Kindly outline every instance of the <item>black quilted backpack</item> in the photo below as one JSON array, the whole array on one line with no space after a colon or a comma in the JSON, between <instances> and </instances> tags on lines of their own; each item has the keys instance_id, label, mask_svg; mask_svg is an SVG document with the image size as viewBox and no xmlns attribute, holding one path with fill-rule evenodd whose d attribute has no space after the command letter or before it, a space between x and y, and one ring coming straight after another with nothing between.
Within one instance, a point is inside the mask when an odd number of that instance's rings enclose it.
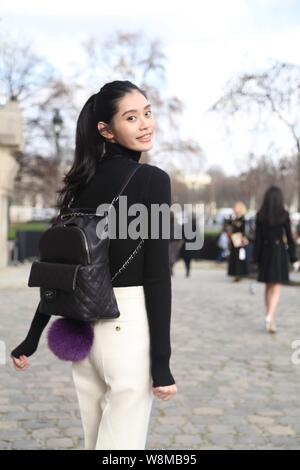
<instances>
[{"instance_id":1,"label":"black quilted backpack","mask_svg":"<svg viewBox=\"0 0 300 470\"><path fill-rule=\"evenodd\" d=\"M73 208L71 207L74 197L70 204L61 210L54 224L42 234L39 245L39 260L32 263L28 284L29 287L40 287L40 298L39 311L44 314L61 316L69 319L88 322L93 322L101 319L118 318L120 314L112 286L112 282L128 265L133 259L141 248L144 241L143 238L131 255L115 274L111 277L109 265L109 246L110 240L108 236L97 237L96 229L99 217L94 210ZM108 211L118 199L135 173L141 166L137 166L131 171L119 193L112 201Z\"/></svg>"}]
</instances>

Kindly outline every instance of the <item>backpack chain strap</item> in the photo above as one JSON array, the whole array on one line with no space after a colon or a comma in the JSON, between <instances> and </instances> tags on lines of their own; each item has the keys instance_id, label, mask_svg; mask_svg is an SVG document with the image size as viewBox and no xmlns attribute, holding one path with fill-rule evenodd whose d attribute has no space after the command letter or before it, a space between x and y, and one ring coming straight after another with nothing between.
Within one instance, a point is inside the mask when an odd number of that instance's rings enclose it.
<instances>
[{"instance_id":1,"label":"backpack chain strap","mask_svg":"<svg viewBox=\"0 0 300 470\"><path fill-rule=\"evenodd\" d=\"M97 214L97 212L92 213L78 212L72 212L72 213L60 215L61 220L62 219L77 216L88 216L103 217L103 215ZM119 195L117 196L115 196L106 212L106 217L109 212L114 204L119 199ZM70 207L70 206L74 199L74 195L68 206L69 209Z\"/></svg>"},{"instance_id":2,"label":"backpack chain strap","mask_svg":"<svg viewBox=\"0 0 300 470\"><path fill-rule=\"evenodd\" d=\"M115 273L111 280L114 281L114 279L126 269L126 268L135 257L141 249L143 244L144 244L144 239L141 239L141 241L134 251L133 252L125 262L121 268Z\"/></svg>"}]
</instances>

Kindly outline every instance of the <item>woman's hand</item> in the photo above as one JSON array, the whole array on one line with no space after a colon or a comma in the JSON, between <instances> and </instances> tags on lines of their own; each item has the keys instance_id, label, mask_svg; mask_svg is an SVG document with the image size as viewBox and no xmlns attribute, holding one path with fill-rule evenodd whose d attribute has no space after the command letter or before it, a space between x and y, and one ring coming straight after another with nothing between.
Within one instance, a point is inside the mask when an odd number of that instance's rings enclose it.
<instances>
[{"instance_id":1,"label":"woman's hand","mask_svg":"<svg viewBox=\"0 0 300 470\"><path fill-rule=\"evenodd\" d=\"M18 358L16 358L12 356L13 364L16 370L19 371L23 371L27 370L29 366L29 362L27 357L24 355L22 355Z\"/></svg>"},{"instance_id":2,"label":"woman's hand","mask_svg":"<svg viewBox=\"0 0 300 470\"><path fill-rule=\"evenodd\" d=\"M173 385L157 387L152 387L153 394L158 398L163 400L166 401L172 398L177 392L177 388L176 384L171 384Z\"/></svg>"},{"instance_id":3,"label":"woman's hand","mask_svg":"<svg viewBox=\"0 0 300 470\"><path fill-rule=\"evenodd\" d=\"M248 238L244 236L242 242L242 246L246 246L250 243L249 242Z\"/></svg>"}]
</instances>

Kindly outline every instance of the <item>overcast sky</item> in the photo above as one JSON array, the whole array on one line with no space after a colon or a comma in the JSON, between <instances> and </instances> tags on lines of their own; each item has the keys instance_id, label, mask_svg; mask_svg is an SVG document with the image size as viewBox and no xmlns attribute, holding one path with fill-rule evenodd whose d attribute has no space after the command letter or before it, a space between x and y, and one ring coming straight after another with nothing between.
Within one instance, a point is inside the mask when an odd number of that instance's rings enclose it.
<instances>
[{"instance_id":1,"label":"overcast sky","mask_svg":"<svg viewBox=\"0 0 300 470\"><path fill-rule=\"evenodd\" d=\"M265 66L275 59L300 63L299 47L300 41L300 2L296 0L199 0L153 0L149 2L116 0L112 2L97 0L86 0L82 2L75 2L52 0L35 1L31 0L15 1L1 0L0 11L1 23L4 28L23 32L35 40L36 48L63 71L69 61L77 60L79 43L90 34L104 36L116 30L144 32L150 39L161 38L168 59L167 68L168 92L176 95L186 104L181 124L181 134L183 138L197 140L204 149L206 156L206 167L218 164L228 173L237 173L245 156L250 150L263 151L265 143L254 136L248 137L238 132L229 139L224 138L222 122L206 110L220 95L227 80L238 72ZM279 139L282 149L289 150L291 143L283 129Z\"/></svg>"}]
</instances>

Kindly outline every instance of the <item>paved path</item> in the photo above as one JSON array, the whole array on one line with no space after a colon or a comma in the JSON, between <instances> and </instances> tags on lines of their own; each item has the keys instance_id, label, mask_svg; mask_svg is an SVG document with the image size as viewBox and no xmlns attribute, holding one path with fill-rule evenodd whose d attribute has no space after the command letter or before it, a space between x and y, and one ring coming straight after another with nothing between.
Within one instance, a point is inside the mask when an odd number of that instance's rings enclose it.
<instances>
[{"instance_id":1,"label":"paved path","mask_svg":"<svg viewBox=\"0 0 300 470\"><path fill-rule=\"evenodd\" d=\"M300 338L300 326L299 303L300 287L284 287L278 314L278 334L269 336L264 330L263 285L255 284L255 294L250 293L248 279L236 285L227 280L223 267L208 263L195 263L192 267L191 278L185 278L182 264L178 262L173 279L173 345L172 368L179 390L177 396L170 402L155 401L150 426L147 447L153 449L244 449L252 448L267 449L300 449L300 366L292 363L292 342ZM38 352L31 359L31 368L24 373L15 373L9 362L0 366L1 381L0 388L0 449L80 449L83 444L78 407L71 377L69 364L57 360L47 350L44 334ZM37 303L37 292L25 287L30 265L0 270L0 315L1 321L0 340L6 340L7 353L23 339Z\"/></svg>"}]
</instances>

